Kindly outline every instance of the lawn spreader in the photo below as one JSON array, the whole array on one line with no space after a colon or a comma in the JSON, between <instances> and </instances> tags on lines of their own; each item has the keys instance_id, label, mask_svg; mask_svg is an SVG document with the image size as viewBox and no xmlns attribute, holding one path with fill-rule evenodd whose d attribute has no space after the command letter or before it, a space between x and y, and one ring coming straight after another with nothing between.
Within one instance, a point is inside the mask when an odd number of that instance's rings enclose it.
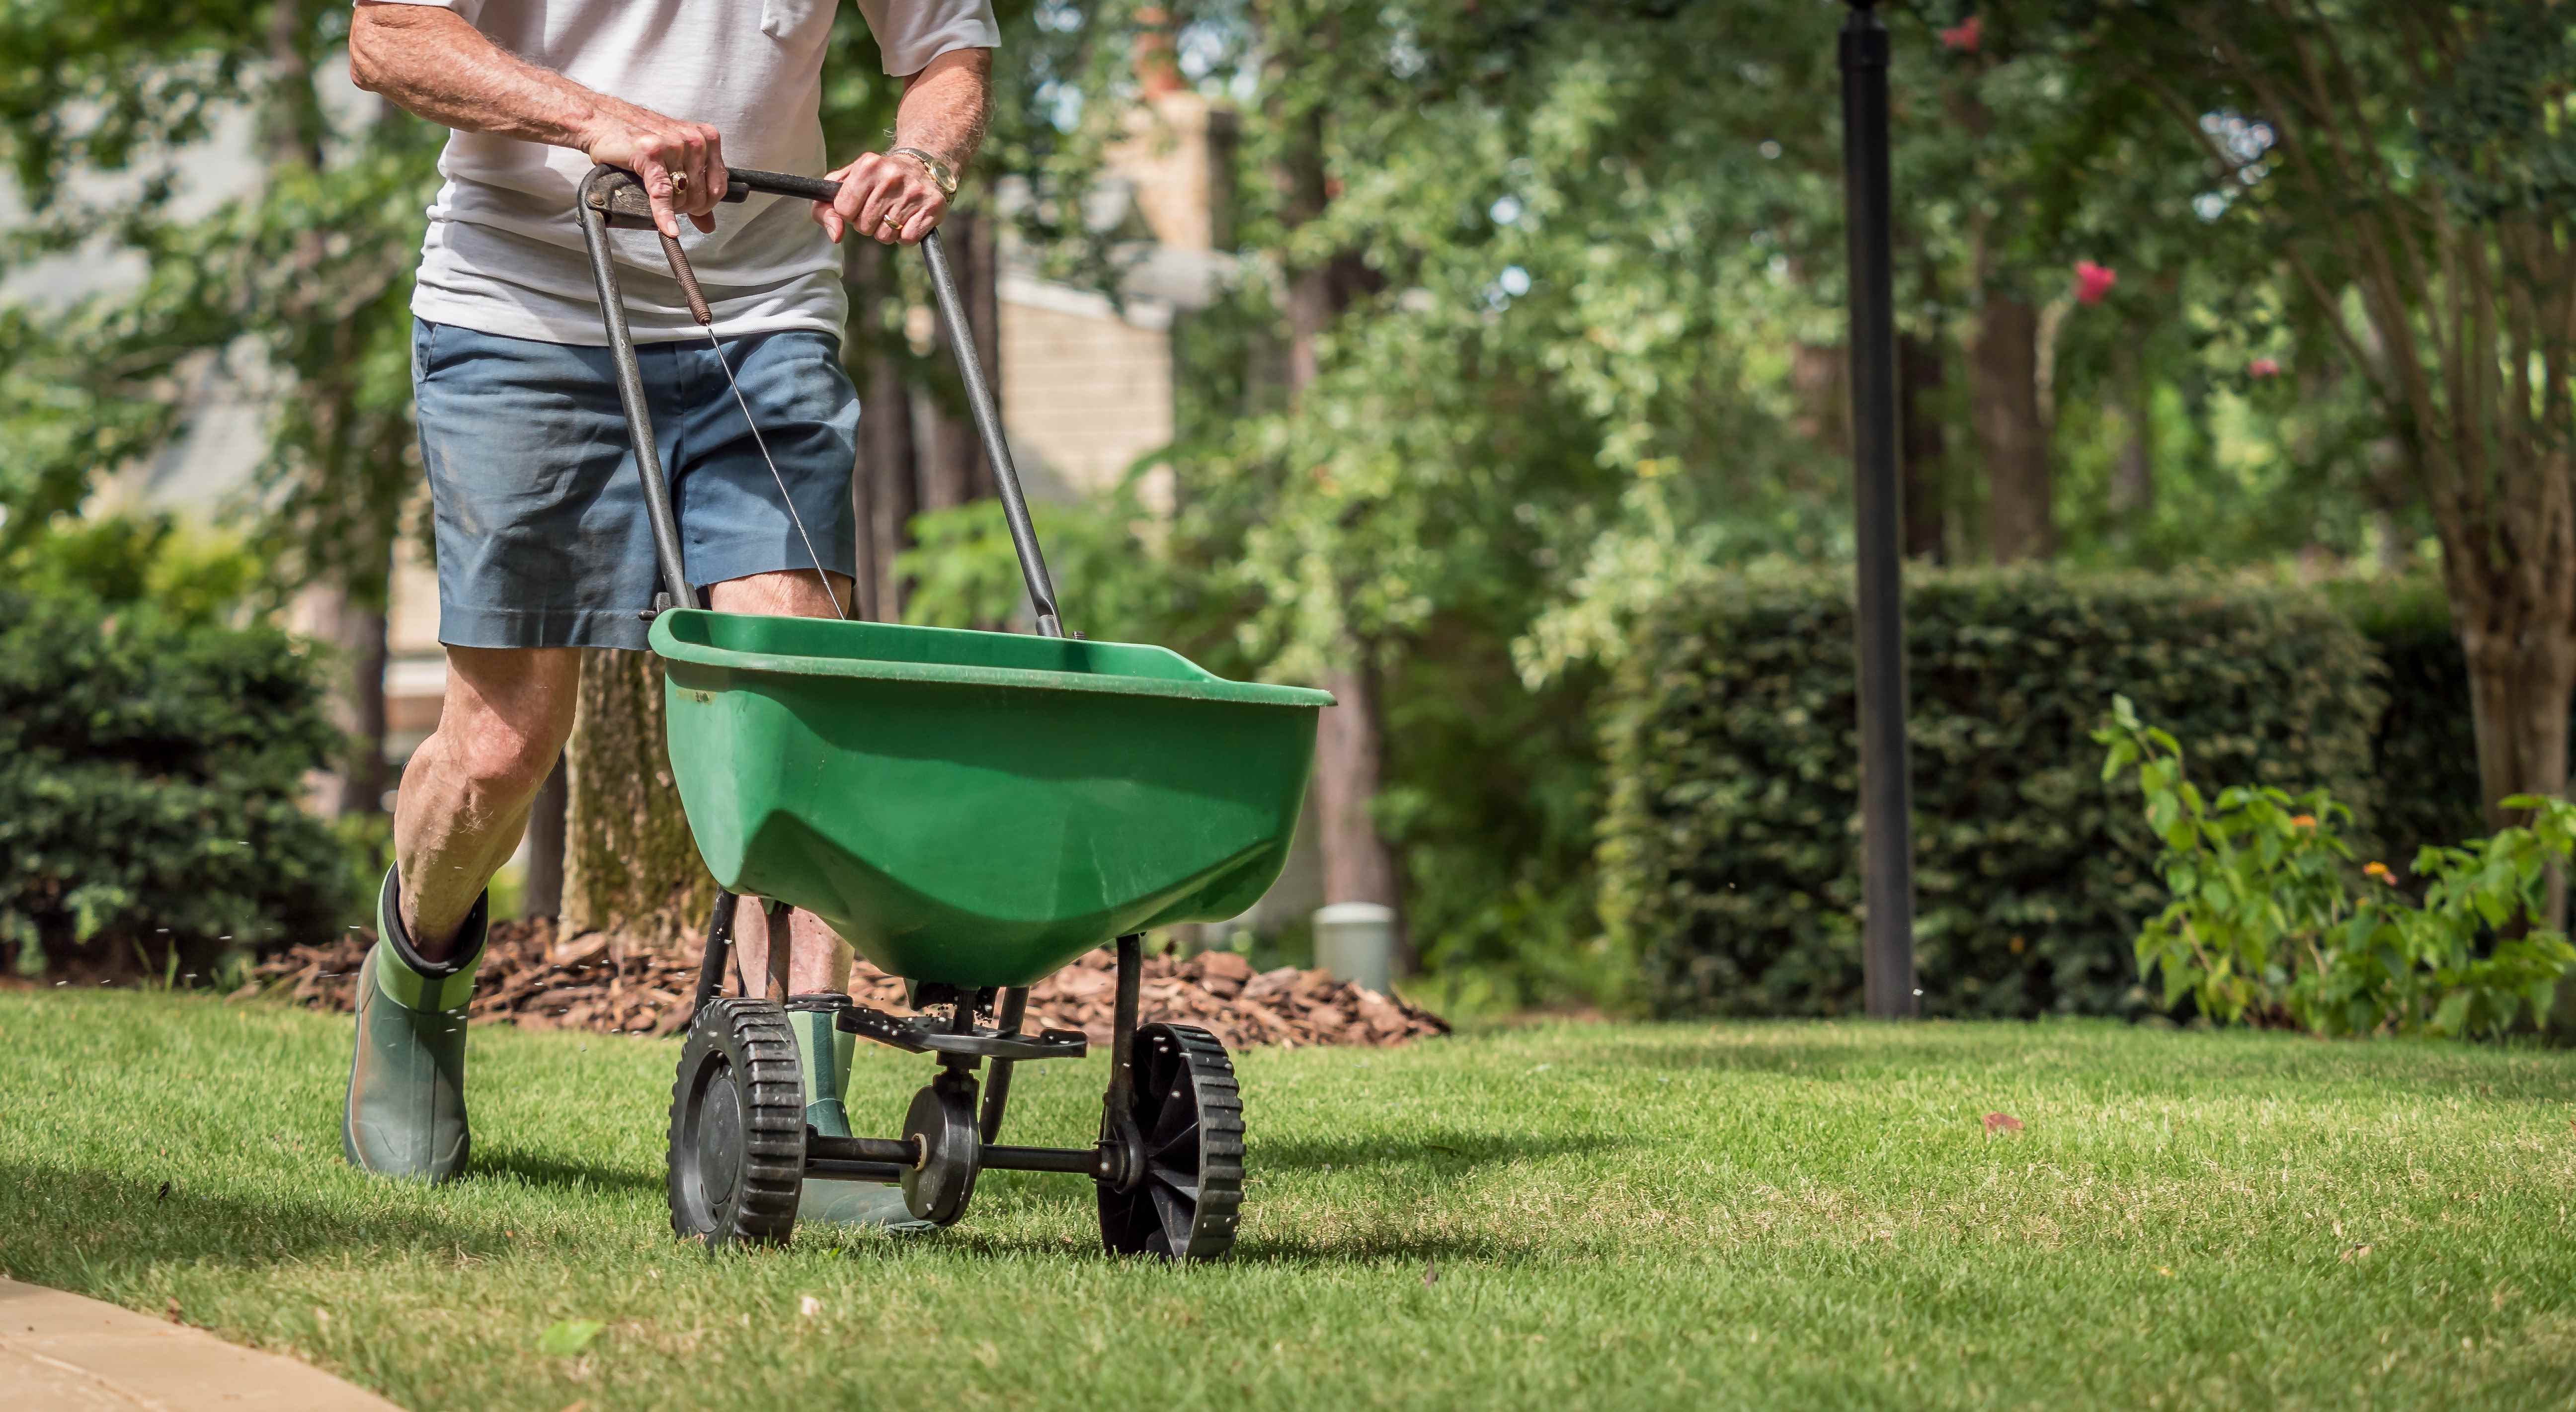
<instances>
[{"instance_id":1,"label":"lawn spreader","mask_svg":"<svg viewBox=\"0 0 2576 1412\"><path fill-rule=\"evenodd\" d=\"M671 1110L668 1188L674 1230L712 1244L786 1242L807 1178L899 1183L912 1216L944 1227L964 1216L983 1169L1087 1175L1096 1185L1102 1240L1111 1251L1207 1260L1232 1247L1243 1188L1243 1109L1229 1056L1205 1030L1138 1019L1142 932L1240 914L1280 873L1306 789L1324 691L1222 680L1167 649L1068 636L949 265L935 232L920 244L1026 585L1035 634L709 612L688 580L618 281L609 229L651 229L649 204L634 174L602 165L582 181L577 199L660 568L648 641L664 665L668 755L693 839L718 886ZM1110 1072L1098 1142L1074 1149L999 1144L1014 1064L1084 1056L1080 1031L1023 1032L1028 987L1089 949L1115 940L1118 960ZM812 911L885 972L906 979L915 1016L895 1016L834 995L754 999L720 994L740 896ZM787 1007L833 1010L837 1030L936 1060L895 1138L829 1137L813 1132ZM836 182L735 169L726 202L754 193L830 201ZM678 242L661 242L691 313L713 338L712 317Z\"/></svg>"}]
</instances>

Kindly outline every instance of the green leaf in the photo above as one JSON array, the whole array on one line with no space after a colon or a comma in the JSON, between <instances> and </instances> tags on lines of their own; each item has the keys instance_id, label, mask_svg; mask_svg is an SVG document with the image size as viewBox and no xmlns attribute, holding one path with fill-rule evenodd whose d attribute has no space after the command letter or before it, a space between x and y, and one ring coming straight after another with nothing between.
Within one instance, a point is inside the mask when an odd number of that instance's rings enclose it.
<instances>
[{"instance_id":1,"label":"green leaf","mask_svg":"<svg viewBox=\"0 0 2576 1412\"><path fill-rule=\"evenodd\" d=\"M560 1357L577 1356L588 1347L605 1326L602 1321L590 1319L565 1319L552 1324L541 1333L537 1341L539 1351L549 1356Z\"/></svg>"}]
</instances>

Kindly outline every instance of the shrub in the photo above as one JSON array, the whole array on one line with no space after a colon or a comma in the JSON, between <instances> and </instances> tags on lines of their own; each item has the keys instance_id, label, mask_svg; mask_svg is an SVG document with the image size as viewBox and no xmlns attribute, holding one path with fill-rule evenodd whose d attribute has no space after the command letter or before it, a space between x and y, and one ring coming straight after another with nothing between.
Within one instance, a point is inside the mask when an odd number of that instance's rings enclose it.
<instances>
[{"instance_id":1,"label":"shrub","mask_svg":"<svg viewBox=\"0 0 2576 1412\"><path fill-rule=\"evenodd\" d=\"M328 828L300 808L306 771L325 765L337 742L315 670L286 635L269 627L227 627L206 612L165 608L144 600L115 603L30 573L0 591L0 937L22 973L67 963L117 970L137 961L167 975L186 968L210 975L219 956L269 940L327 930L346 901L345 856Z\"/></svg>"},{"instance_id":2,"label":"shrub","mask_svg":"<svg viewBox=\"0 0 2576 1412\"><path fill-rule=\"evenodd\" d=\"M2367 645L2351 624L2311 593L2202 581L1984 570L1912 573L1907 594L1919 982L1928 1015L2147 1014L2163 1002L2139 982L2131 940L2166 901L2152 868L2157 844L2140 819L2101 782L2091 733L2118 692L2198 743L2196 763L2215 784L2323 785L2369 816L2369 732L2381 706ZM1599 852L1604 923L1635 960L1646 1002L1658 1012L1833 1015L1860 1008L1857 758L1850 588L1846 572L1802 571L1725 579L1689 590L1642 619L1609 696L1605 745L1610 795Z\"/></svg>"},{"instance_id":3,"label":"shrub","mask_svg":"<svg viewBox=\"0 0 2576 1412\"><path fill-rule=\"evenodd\" d=\"M2534 1023L2544 1023L2576 951L2561 932L2540 927L2505 933L2509 923L2544 915L2550 873L2576 851L2576 804L2518 795L2508 805L2534 811L2531 823L2461 847L2424 847L2412 863L2425 892L2420 902L2398 888L2393 870L2375 859L2357 872L2344 832L2352 813L2322 789L2295 796L2275 787L2230 786L2211 800L2185 776L2183 750L2169 732L2144 724L2122 696L2097 740L2108 748L2103 781L2134 775L2147 822L2163 846L2155 864L2173 899L2138 935L2135 946L2142 973L2161 976L2167 1005L2190 993L2203 1013L2225 1021L2280 1015L2317 1034L2496 1035L2511 1027L2527 1003Z\"/></svg>"}]
</instances>

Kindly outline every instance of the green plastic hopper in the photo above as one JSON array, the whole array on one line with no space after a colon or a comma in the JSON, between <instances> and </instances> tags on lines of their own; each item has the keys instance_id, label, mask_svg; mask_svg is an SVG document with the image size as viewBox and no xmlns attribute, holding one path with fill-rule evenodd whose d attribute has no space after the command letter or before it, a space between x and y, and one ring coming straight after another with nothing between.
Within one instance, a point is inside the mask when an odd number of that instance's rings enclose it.
<instances>
[{"instance_id":1,"label":"green plastic hopper","mask_svg":"<svg viewBox=\"0 0 2576 1412\"><path fill-rule=\"evenodd\" d=\"M721 886L811 910L890 975L969 986L1028 985L1101 942L1146 928L1236 916L1257 899L1282 869L1309 777L1322 690L1223 681L1169 650L1144 645L805 618L730 615L692 609L659 613L649 639L665 663L668 752L697 848Z\"/></svg>"}]
</instances>

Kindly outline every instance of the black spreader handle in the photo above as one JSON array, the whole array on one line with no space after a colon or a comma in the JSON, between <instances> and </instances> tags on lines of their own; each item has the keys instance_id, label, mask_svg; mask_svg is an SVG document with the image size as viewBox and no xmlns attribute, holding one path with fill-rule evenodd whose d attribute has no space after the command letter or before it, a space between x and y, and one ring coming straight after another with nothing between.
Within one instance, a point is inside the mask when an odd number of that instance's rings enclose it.
<instances>
[{"instance_id":1,"label":"black spreader handle","mask_svg":"<svg viewBox=\"0 0 2576 1412\"><path fill-rule=\"evenodd\" d=\"M624 312L607 228L651 227L650 205L639 178L622 168L595 166L581 184L576 202L604 315L622 403L645 486L646 505L665 588L673 606L692 606L695 601L684 574L676 523L655 447L633 342ZM973 333L940 237L934 230L919 242L976 427L994 471L996 487L1041 636L1064 636L1054 588L1034 531L1023 488L1008 449L995 399L976 355ZM732 169L724 201L739 202L755 192L826 202L838 196L839 182L752 169Z\"/></svg>"},{"instance_id":2,"label":"black spreader handle","mask_svg":"<svg viewBox=\"0 0 2576 1412\"><path fill-rule=\"evenodd\" d=\"M928 263L932 284L956 359L972 415L995 474L996 487L1041 635L1064 637L1053 585L1036 538L1021 483L1007 446L995 400L982 372L972 331L938 232L926 233L919 245Z\"/></svg>"}]
</instances>

